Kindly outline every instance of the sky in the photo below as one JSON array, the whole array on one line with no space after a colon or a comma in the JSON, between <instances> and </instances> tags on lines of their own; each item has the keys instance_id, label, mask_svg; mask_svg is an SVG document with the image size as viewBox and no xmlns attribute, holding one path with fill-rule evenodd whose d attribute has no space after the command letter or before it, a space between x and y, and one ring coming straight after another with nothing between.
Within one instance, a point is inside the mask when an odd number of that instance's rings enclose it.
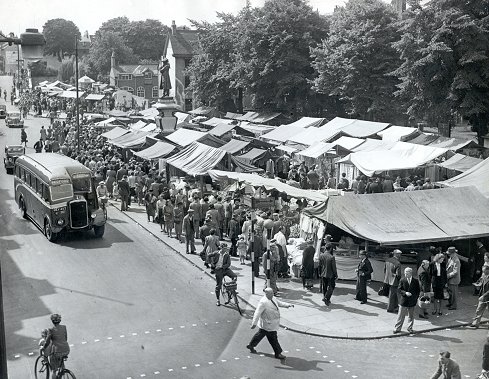
<instances>
[{"instance_id":1,"label":"sky","mask_svg":"<svg viewBox=\"0 0 489 379\"><path fill-rule=\"evenodd\" d=\"M13 31L17 36L28 28L36 28L41 32L46 20L61 18L74 22L82 34L86 31L93 35L104 22L114 17L127 16L132 21L151 19L158 19L165 25L170 26L173 19L178 26L189 25L188 19L212 21L216 21L216 12L222 12L235 14L246 4L246 0L75 0L0 0L1 5L0 16L0 29L5 35ZM310 6L323 14L332 13L336 5L344 5L347 0L309 0ZM265 0L251 0L252 6L262 6Z\"/></svg>"}]
</instances>

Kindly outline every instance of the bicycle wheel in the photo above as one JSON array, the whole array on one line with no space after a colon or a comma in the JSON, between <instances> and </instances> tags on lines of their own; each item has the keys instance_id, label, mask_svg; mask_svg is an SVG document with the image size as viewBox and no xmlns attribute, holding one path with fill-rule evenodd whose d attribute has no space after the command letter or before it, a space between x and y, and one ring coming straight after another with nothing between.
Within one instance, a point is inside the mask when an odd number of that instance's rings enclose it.
<instances>
[{"instance_id":1,"label":"bicycle wheel","mask_svg":"<svg viewBox=\"0 0 489 379\"><path fill-rule=\"evenodd\" d=\"M222 295L225 306L226 305L231 301L231 297L229 292L223 285L222 290Z\"/></svg>"},{"instance_id":2,"label":"bicycle wheel","mask_svg":"<svg viewBox=\"0 0 489 379\"><path fill-rule=\"evenodd\" d=\"M49 366L46 361L46 358L40 355L41 356L38 356L35 362L34 372L35 374L35 378L38 379L49 379L49 377L50 371Z\"/></svg>"},{"instance_id":3,"label":"bicycle wheel","mask_svg":"<svg viewBox=\"0 0 489 379\"><path fill-rule=\"evenodd\" d=\"M57 379L76 379L75 375L69 370L67 369L65 369L61 371L62 372L58 374Z\"/></svg>"},{"instance_id":4,"label":"bicycle wheel","mask_svg":"<svg viewBox=\"0 0 489 379\"><path fill-rule=\"evenodd\" d=\"M241 314L239 315L242 315L242 311L239 305L239 303L237 295L235 291L233 291L233 295L235 303L239 313Z\"/></svg>"}]
</instances>

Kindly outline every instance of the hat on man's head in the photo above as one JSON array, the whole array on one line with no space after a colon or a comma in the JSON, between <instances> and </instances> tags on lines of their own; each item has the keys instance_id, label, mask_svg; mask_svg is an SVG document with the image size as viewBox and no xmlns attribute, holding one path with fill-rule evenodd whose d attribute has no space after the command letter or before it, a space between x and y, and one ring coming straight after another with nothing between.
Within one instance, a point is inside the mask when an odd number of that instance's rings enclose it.
<instances>
[{"instance_id":1,"label":"hat on man's head","mask_svg":"<svg viewBox=\"0 0 489 379\"><path fill-rule=\"evenodd\" d=\"M448 254L456 253L457 251L458 250L454 247L452 246L448 248L447 251Z\"/></svg>"},{"instance_id":2,"label":"hat on man's head","mask_svg":"<svg viewBox=\"0 0 489 379\"><path fill-rule=\"evenodd\" d=\"M367 256L367 252L364 250L360 250L359 255L362 256Z\"/></svg>"}]
</instances>

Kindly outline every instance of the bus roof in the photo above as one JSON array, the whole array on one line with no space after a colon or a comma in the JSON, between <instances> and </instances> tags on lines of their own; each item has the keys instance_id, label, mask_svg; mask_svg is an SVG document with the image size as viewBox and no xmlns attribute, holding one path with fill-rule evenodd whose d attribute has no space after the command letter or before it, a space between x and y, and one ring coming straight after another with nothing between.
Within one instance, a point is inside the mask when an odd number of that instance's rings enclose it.
<instances>
[{"instance_id":1,"label":"bus roof","mask_svg":"<svg viewBox=\"0 0 489 379\"><path fill-rule=\"evenodd\" d=\"M17 158L16 164L23 163L29 168L37 170L41 175L45 176L46 181L56 178L65 178L70 177L74 174L91 174L91 170L79 162L64 155L53 153L30 153Z\"/></svg>"}]
</instances>

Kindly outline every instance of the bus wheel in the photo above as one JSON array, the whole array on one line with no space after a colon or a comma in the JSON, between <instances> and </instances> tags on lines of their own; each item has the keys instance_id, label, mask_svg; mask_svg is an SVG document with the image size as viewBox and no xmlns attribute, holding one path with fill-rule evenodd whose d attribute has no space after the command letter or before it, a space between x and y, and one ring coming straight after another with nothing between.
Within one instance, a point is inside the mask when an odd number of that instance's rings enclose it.
<instances>
[{"instance_id":1,"label":"bus wheel","mask_svg":"<svg viewBox=\"0 0 489 379\"><path fill-rule=\"evenodd\" d=\"M50 221L46 219L45 221L44 228L44 232L47 239L51 242L55 242L57 238L57 233L54 233L52 230L51 226Z\"/></svg>"},{"instance_id":2,"label":"bus wheel","mask_svg":"<svg viewBox=\"0 0 489 379\"><path fill-rule=\"evenodd\" d=\"M19 200L19 207L21 214L24 219L27 219L27 212L25 203L22 197Z\"/></svg>"},{"instance_id":3,"label":"bus wheel","mask_svg":"<svg viewBox=\"0 0 489 379\"><path fill-rule=\"evenodd\" d=\"M93 227L95 236L97 238L102 238L104 234L105 228L105 224L100 226L95 226Z\"/></svg>"}]
</instances>

